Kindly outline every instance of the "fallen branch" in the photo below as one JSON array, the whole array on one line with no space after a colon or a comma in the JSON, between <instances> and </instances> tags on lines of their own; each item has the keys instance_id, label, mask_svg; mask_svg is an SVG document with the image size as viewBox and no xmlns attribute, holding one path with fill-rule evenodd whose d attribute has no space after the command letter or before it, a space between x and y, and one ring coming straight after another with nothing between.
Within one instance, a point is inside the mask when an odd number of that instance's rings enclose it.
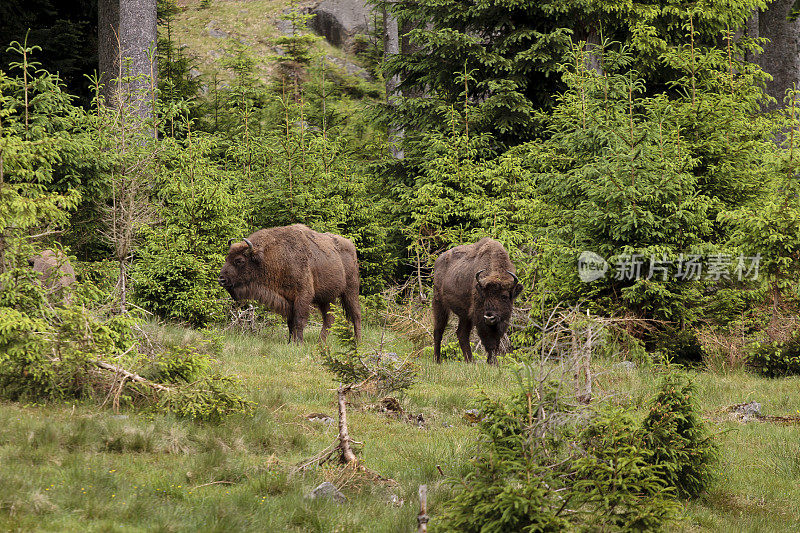
<instances>
[{"instance_id":1,"label":"fallen branch","mask_svg":"<svg viewBox=\"0 0 800 533\"><path fill-rule=\"evenodd\" d=\"M161 391L168 392L173 392L174 389L151 381L136 374L102 361L93 360L91 363L100 368L111 371L122 376L123 380L129 380L138 383L140 383L151 388Z\"/></svg>"}]
</instances>

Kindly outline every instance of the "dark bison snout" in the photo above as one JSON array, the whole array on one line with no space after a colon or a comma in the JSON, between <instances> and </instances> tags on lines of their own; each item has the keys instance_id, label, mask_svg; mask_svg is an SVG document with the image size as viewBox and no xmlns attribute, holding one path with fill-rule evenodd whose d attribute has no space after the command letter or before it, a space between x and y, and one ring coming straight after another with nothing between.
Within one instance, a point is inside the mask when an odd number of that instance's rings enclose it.
<instances>
[{"instance_id":1,"label":"dark bison snout","mask_svg":"<svg viewBox=\"0 0 800 533\"><path fill-rule=\"evenodd\" d=\"M484 314L484 320L487 325L492 326L496 325L498 323L498 319L497 315L493 312L489 311Z\"/></svg>"}]
</instances>

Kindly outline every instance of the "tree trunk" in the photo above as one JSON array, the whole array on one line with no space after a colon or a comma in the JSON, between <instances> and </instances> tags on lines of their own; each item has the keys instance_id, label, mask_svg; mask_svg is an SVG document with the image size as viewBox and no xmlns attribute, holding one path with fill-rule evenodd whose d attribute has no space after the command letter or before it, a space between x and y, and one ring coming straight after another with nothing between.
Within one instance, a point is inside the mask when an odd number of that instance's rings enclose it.
<instances>
[{"instance_id":1,"label":"tree trunk","mask_svg":"<svg viewBox=\"0 0 800 533\"><path fill-rule=\"evenodd\" d=\"M398 27L398 22L391 12L384 7L383 12L384 56L384 60L389 59L392 55L396 55L400 53L400 43ZM401 160L404 156L403 150L398 146L404 135L404 131L395 125L390 123L387 134L393 157ZM385 84L387 104L390 106L396 105L396 99L399 95L400 78L396 75L385 79Z\"/></svg>"},{"instance_id":2,"label":"tree trunk","mask_svg":"<svg viewBox=\"0 0 800 533\"><path fill-rule=\"evenodd\" d=\"M142 118L152 116L153 104L153 89L157 81L155 54L157 31L156 0L98 0L98 37L99 67L106 104L118 108L127 105L133 106L133 110ZM123 81L125 77L137 78L130 81ZM148 51L152 51L152 62Z\"/></svg>"},{"instance_id":3,"label":"tree trunk","mask_svg":"<svg viewBox=\"0 0 800 533\"><path fill-rule=\"evenodd\" d=\"M771 41L766 45L763 53L758 57L757 61L765 71L773 76L773 80L767 83L767 93L777 100L777 107L783 107L785 91L800 81L800 54L798 49L800 45L800 20L792 22L786 20L795 0L776 0L768 6L767 10L758 14L758 36L767 38ZM748 22L748 35L751 30L751 23Z\"/></svg>"}]
</instances>

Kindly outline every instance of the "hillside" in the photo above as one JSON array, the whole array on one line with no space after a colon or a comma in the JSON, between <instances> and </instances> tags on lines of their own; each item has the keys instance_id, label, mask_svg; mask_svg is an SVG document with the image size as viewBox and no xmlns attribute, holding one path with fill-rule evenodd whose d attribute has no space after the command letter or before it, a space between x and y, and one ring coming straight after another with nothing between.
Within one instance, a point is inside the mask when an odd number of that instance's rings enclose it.
<instances>
[{"instance_id":1,"label":"hillside","mask_svg":"<svg viewBox=\"0 0 800 533\"><path fill-rule=\"evenodd\" d=\"M317 2L292 2L288 0L231 0L213 1L206 7L202 7L202 0L179 0L180 13L176 15L170 29L176 45L195 58L197 71L206 86L212 83L215 77L224 82L231 74L226 73L221 61L225 55L227 49L233 41L246 45L256 59L255 67L260 78L266 82L275 69L275 61L285 53L272 41L277 37L293 33L291 22L280 18L281 14L288 13L292 8L301 11ZM316 64L324 58L326 66L336 71L342 76L363 78L368 76L357 57L329 44L320 36L312 48ZM298 33L311 34L307 28L298 28ZM162 26L160 35L164 36L166 29Z\"/></svg>"}]
</instances>

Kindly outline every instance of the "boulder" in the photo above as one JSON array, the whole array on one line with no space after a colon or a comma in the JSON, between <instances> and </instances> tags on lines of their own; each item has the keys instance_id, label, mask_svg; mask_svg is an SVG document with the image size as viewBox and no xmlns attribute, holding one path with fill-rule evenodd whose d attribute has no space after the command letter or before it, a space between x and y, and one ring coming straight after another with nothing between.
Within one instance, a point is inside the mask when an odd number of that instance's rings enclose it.
<instances>
[{"instance_id":1,"label":"boulder","mask_svg":"<svg viewBox=\"0 0 800 533\"><path fill-rule=\"evenodd\" d=\"M319 485L306 495L306 498L314 500L320 499L323 500L332 500L338 503L346 502L347 498L330 482L326 481Z\"/></svg>"},{"instance_id":2,"label":"boulder","mask_svg":"<svg viewBox=\"0 0 800 533\"><path fill-rule=\"evenodd\" d=\"M322 36L330 43L335 46L350 50L354 43L354 39L357 34L363 34L369 31L372 19L372 6L364 0L324 0L308 11L315 15L308 23L310 29Z\"/></svg>"},{"instance_id":3,"label":"boulder","mask_svg":"<svg viewBox=\"0 0 800 533\"><path fill-rule=\"evenodd\" d=\"M76 282L76 274L66 255L59 250L45 249L40 253L28 259L29 266L38 274L42 286L51 294L61 299L68 304L71 300L70 294L64 290L72 285Z\"/></svg>"}]
</instances>

